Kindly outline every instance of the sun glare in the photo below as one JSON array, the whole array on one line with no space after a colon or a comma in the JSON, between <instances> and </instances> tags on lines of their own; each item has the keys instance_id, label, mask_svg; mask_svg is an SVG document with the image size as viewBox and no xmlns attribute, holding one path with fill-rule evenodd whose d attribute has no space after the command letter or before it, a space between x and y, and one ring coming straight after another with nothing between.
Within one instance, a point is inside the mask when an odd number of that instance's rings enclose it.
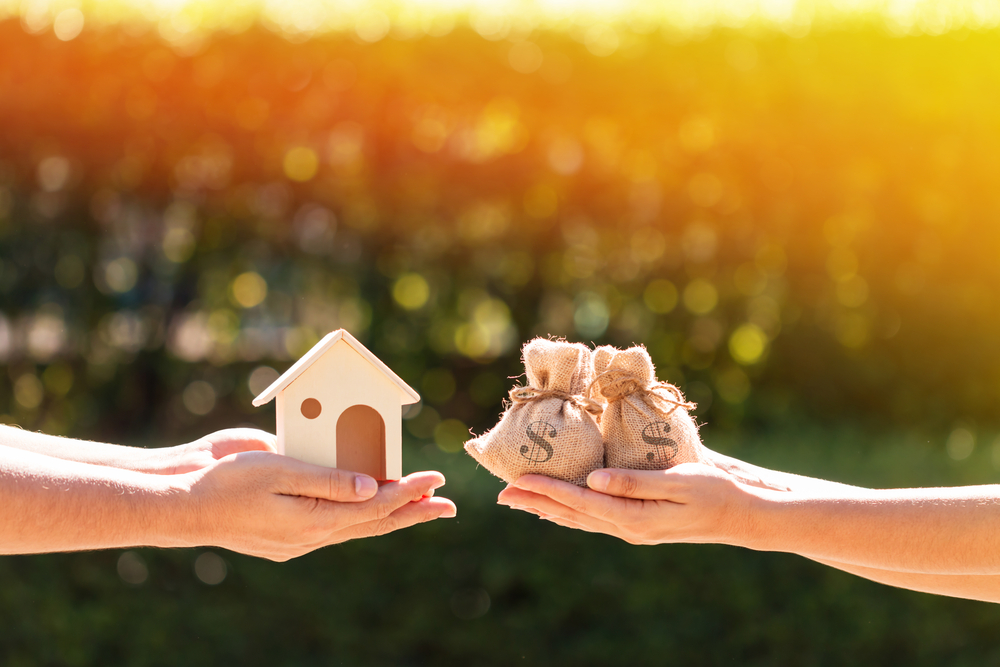
<instances>
[{"instance_id":1,"label":"sun glare","mask_svg":"<svg viewBox=\"0 0 1000 667\"><path fill-rule=\"evenodd\" d=\"M938 34L961 29L976 30L993 28L1000 24L1000 4L978 0L912 0L906 3L883 0L675 0L667 3L638 0L337 0L245 0L237 3L224 0L0 0L0 17L19 17L26 30L34 34L52 29L60 40L70 40L87 27L111 24L155 24L163 37L172 42L183 42L195 34L219 31L240 33L257 22L293 38L328 32L354 32L361 41L374 42L389 36L400 39L448 34L457 25L467 24L488 40L515 38L536 29L564 29L583 33L586 26L601 23L643 34L659 29L684 33L699 32L716 27L731 28L776 28L794 35L807 33L814 24L842 24L846 22L881 22L893 34ZM610 33L592 38L598 51L614 51Z\"/></svg>"}]
</instances>

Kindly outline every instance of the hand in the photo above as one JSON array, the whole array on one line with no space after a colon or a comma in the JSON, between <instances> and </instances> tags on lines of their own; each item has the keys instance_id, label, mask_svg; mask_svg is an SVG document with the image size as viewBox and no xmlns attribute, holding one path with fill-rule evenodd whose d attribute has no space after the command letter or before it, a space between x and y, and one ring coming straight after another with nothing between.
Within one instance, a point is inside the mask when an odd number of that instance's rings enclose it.
<instances>
[{"instance_id":1,"label":"hand","mask_svg":"<svg viewBox=\"0 0 1000 667\"><path fill-rule=\"evenodd\" d=\"M214 432L190 443L167 448L147 450L151 457L141 471L156 474L180 474L202 469L231 454L254 451L277 452L276 436L265 431L248 428L234 428Z\"/></svg>"},{"instance_id":2,"label":"hand","mask_svg":"<svg viewBox=\"0 0 1000 667\"><path fill-rule=\"evenodd\" d=\"M715 467L687 462L665 471L605 469L592 472L588 478L589 490L541 475L525 475L499 493L498 503L530 512L562 526L612 535L632 544L653 544L678 542L701 543L717 542L735 544L742 542L749 520L749 495L733 477Z\"/></svg>"},{"instance_id":3,"label":"hand","mask_svg":"<svg viewBox=\"0 0 1000 667\"><path fill-rule=\"evenodd\" d=\"M266 451L249 451L229 455L208 466L187 474L189 511L182 514L192 518L191 524L179 530L190 538L191 544L212 545L276 561L285 561L319 548L357 538L379 535L438 518L456 516L456 508L450 500L432 497L434 490L444 485L444 476L437 472L419 472L379 487L372 477L352 472L312 465Z\"/></svg>"}]
</instances>

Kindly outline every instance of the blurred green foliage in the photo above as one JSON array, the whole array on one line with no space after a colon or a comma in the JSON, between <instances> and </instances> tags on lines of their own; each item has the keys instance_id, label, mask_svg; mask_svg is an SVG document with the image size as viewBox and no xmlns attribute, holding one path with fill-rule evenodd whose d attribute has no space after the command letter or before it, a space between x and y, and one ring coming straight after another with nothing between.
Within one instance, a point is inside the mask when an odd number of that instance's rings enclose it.
<instances>
[{"instance_id":1,"label":"blurred green foliage","mask_svg":"<svg viewBox=\"0 0 1000 667\"><path fill-rule=\"evenodd\" d=\"M997 286L1000 131L995 32L892 39L875 30L815 31L807 37L718 31L689 40L634 34L604 58L563 32L538 32L525 41L489 41L463 28L440 37L367 43L339 34L294 43L261 29L215 37L181 53L140 29L106 26L65 42L0 21L0 363L0 415L26 428L137 445L166 445L242 422L273 429L273 412L251 408L250 398L329 330L347 327L425 397L406 414L405 469L443 469L461 518L378 539L335 547L280 566L224 553L223 582L210 586L219 564L194 552L113 552L0 559L0 648L5 664L539 664L678 663L689 664L987 664L996 659L993 607L891 590L792 557L712 547L639 548L537 522L492 505L499 484L460 451L465 435L491 427L520 367L517 347L530 336L553 334L591 343L647 344L661 374L698 402L708 445L759 463L879 486L989 482L1000 464L1000 445L990 443L1000 389Z\"/></svg>"}]
</instances>

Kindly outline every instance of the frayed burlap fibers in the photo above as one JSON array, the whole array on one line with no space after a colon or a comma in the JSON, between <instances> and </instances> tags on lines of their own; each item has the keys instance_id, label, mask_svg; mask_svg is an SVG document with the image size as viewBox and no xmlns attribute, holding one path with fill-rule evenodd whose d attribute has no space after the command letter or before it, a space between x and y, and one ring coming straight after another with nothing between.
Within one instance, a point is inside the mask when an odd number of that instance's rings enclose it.
<instances>
[{"instance_id":1,"label":"frayed burlap fibers","mask_svg":"<svg viewBox=\"0 0 1000 667\"><path fill-rule=\"evenodd\" d=\"M610 346L596 348L593 357L595 377L590 395L607 403L599 419L605 450L605 466L611 468L658 470L687 462L710 463L709 454L700 441L697 426L688 412L696 406L686 401L678 387L657 380L651 359L644 347L638 346L622 351Z\"/></svg>"},{"instance_id":2,"label":"frayed burlap fibers","mask_svg":"<svg viewBox=\"0 0 1000 667\"><path fill-rule=\"evenodd\" d=\"M600 404L583 396L592 378L591 351L584 345L538 338L526 343L522 352L528 386L514 388L510 393L511 401L499 423L487 433L466 443L465 450L491 472L509 483L526 474L541 474L583 486L589 473L604 466L602 436L591 414L600 414Z\"/></svg>"}]
</instances>

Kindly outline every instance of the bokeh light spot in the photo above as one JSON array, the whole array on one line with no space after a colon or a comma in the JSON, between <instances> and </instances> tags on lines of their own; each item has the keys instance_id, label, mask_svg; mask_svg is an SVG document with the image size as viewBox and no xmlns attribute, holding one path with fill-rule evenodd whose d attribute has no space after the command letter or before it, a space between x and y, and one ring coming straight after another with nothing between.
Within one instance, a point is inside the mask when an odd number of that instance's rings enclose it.
<instances>
[{"instance_id":1,"label":"bokeh light spot","mask_svg":"<svg viewBox=\"0 0 1000 667\"><path fill-rule=\"evenodd\" d=\"M189 383L182 393L182 401L186 409L194 415L203 416L208 414L215 408L217 397L216 391L212 385L205 381L199 380Z\"/></svg>"},{"instance_id":2,"label":"bokeh light spot","mask_svg":"<svg viewBox=\"0 0 1000 667\"><path fill-rule=\"evenodd\" d=\"M946 444L946 449L949 457L954 460L959 461L969 458L973 453L975 446L975 435L969 429L962 427L956 427L950 434Z\"/></svg>"},{"instance_id":3,"label":"bokeh light spot","mask_svg":"<svg viewBox=\"0 0 1000 667\"><path fill-rule=\"evenodd\" d=\"M695 116L685 120L678 128L678 139L681 146L686 152L694 154L701 153L711 148L715 142L715 131L714 126L710 119L700 116Z\"/></svg>"},{"instance_id":4,"label":"bokeh light spot","mask_svg":"<svg viewBox=\"0 0 1000 667\"><path fill-rule=\"evenodd\" d=\"M135 586L139 586L146 582L149 576L149 570L144 560L139 553L132 551L125 551L118 559L116 568L119 576L125 583Z\"/></svg>"},{"instance_id":5,"label":"bokeh light spot","mask_svg":"<svg viewBox=\"0 0 1000 667\"><path fill-rule=\"evenodd\" d=\"M104 280L107 286L115 292L123 294L130 291L136 284L138 277L138 269L134 261L127 257L120 257L108 263L105 268L104 275Z\"/></svg>"},{"instance_id":6,"label":"bokeh light spot","mask_svg":"<svg viewBox=\"0 0 1000 667\"><path fill-rule=\"evenodd\" d=\"M53 31L56 37L62 41L70 41L79 36L83 29L85 21L84 15L78 8L68 8L58 13L53 22Z\"/></svg>"},{"instance_id":7,"label":"bokeh light spot","mask_svg":"<svg viewBox=\"0 0 1000 667\"><path fill-rule=\"evenodd\" d=\"M433 431L435 443L441 450L449 453L453 453L461 451L465 442L471 437L468 427L462 422L456 419L446 419L437 424Z\"/></svg>"},{"instance_id":8,"label":"bokeh light spot","mask_svg":"<svg viewBox=\"0 0 1000 667\"><path fill-rule=\"evenodd\" d=\"M427 439L432 437L436 428L441 422L439 414L434 408L423 405L418 413L410 419L406 421L407 430L415 437L422 439Z\"/></svg>"},{"instance_id":9,"label":"bokeh light spot","mask_svg":"<svg viewBox=\"0 0 1000 667\"><path fill-rule=\"evenodd\" d=\"M182 263L190 259L193 254L196 247L196 241L194 236L189 230L184 228L175 227L167 230L164 236L163 243L163 248L164 256L173 263Z\"/></svg>"},{"instance_id":10,"label":"bokeh light spot","mask_svg":"<svg viewBox=\"0 0 1000 667\"><path fill-rule=\"evenodd\" d=\"M319 163L318 155L314 150L304 147L296 147L289 150L285 155L283 165L285 175L291 180L298 182L305 182L310 180L317 174Z\"/></svg>"},{"instance_id":11,"label":"bokeh light spot","mask_svg":"<svg viewBox=\"0 0 1000 667\"><path fill-rule=\"evenodd\" d=\"M514 70L523 74L530 74L538 70L542 65L544 60L544 56L542 51L538 45L529 41L524 41L513 44L508 53L508 60L510 65Z\"/></svg>"},{"instance_id":12,"label":"bokeh light spot","mask_svg":"<svg viewBox=\"0 0 1000 667\"><path fill-rule=\"evenodd\" d=\"M766 334L758 327L752 324L744 324L737 328L730 337L729 342L730 353L734 360L743 365L751 365L759 362L766 350L768 342Z\"/></svg>"},{"instance_id":13,"label":"bokeh light spot","mask_svg":"<svg viewBox=\"0 0 1000 667\"><path fill-rule=\"evenodd\" d=\"M240 274L233 281L230 287L230 295L234 304L243 308L253 308L265 300L268 290L267 284L263 277L253 271Z\"/></svg>"},{"instance_id":14,"label":"bokeh light spot","mask_svg":"<svg viewBox=\"0 0 1000 667\"><path fill-rule=\"evenodd\" d=\"M42 402L44 395L44 391L42 383L36 375L29 373L21 376L17 379L14 385L14 398L21 407L31 410L37 408Z\"/></svg>"},{"instance_id":15,"label":"bokeh light spot","mask_svg":"<svg viewBox=\"0 0 1000 667\"><path fill-rule=\"evenodd\" d=\"M39 184L44 191L49 192L55 192L64 188L69 178L71 171L70 161L66 158L61 156L50 156L40 161L37 170L37 176Z\"/></svg>"},{"instance_id":16,"label":"bokeh light spot","mask_svg":"<svg viewBox=\"0 0 1000 667\"><path fill-rule=\"evenodd\" d=\"M611 26L601 23L597 23L587 28L584 34L584 43L587 49L594 55L600 57L606 57L611 55L617 51L620 44L620 40L618 34Z\"/></svg>"},{"instance_id":17,"label":"bokeh light spot","mask_svg":"<svg viewBox=\"0 0 1000 667\"><path fill-rule=\"evenodd\" d=\"M709 313L715 308L718 302L718 292L714 285L708 280L699 278L692 281L685 287L683 294L683 301L686 308L692 313L701 315Z\"/></svg>"},{"instance_id":18,"label":"bokeh light spot","mask_svg":"<svg viewBox=\"0 0 1000 667\"><path fill-rule=\"evenodd\" d=\"M256 396L261 394L265 390L279 377L279 373L274 368L265 365L256 367L250 374L247 383L248 388L252 395Z\"/></svg>"},{"instance_id":19,"label":"bokeh light spot","mask_svg":"<svg viewBox=\"0 0 1000 667\"><path fill-rule=\"evenodd\" d=\"M62 363L53 363L46 368L42 375L42 381L45 388L53 395L60 397L66 396L69 392L73 385L74 379L74 374L72 369L68 364Z\"/></svg>"},{"instance_id":20,"label":"bokeh light spot","mask_svg":"<svg viewBox=\"0 0 1000 667\"><path fill-rule=\"evenodd\" d=\"M610 314L606 303L597 293L585 292L577 297L573 320L576 329L581 336L596 338L604 334L609 324Z\"/></svg>"},{"instance_id":21,"label":"bokeh light spot","mask_svg":"<svg viewBox=\"0 0 1000 667\"><path fill-rule=\"evenodd\" d=\"M658 314L665 314L670 312L676 307L678 300L678 292L673 283L665 279L657 279L650 282L646 287L643 293L643 300L649 310Z\"/></svg>"},{"instance_id":22,"label":"bokeh light spot","mask_svg":"<svg viewBox=\"0 0 1000 667\"><path fill-rule=\"evenodd\" d=\"M836 284L836 290L837 299L844 307L854 308L862 306L868 300L869 289L867 281L861 277L856 275Z\"/></svg>"},{"instance_id":23,"label":"bokeh light spot","mask_svg":"<svg viewBox=\"0 0 1000 667\"><path fill-rule=\"evenodd\" d=\"M365 10L359 15L355 21L355 32L360 39L366 42L372 43L377 42L384 38L389 32L391 25L389 17L383 12L377 9L370 8Z\"/></svg>"},{"instance_id":24,"label":"bokeh light spot","mask_svg":"<svg viewBox=\"0 0 1000 667\"><path fill-rule=\"evenodd\" d=\"M461 325L455 330L454 341L455 346L458 351L465 356L474 359L480 358L487 354L490 348L490 332L484 327L475 323L467 323Z\"/></svg>"},{"instance_id":25,"label":"bokeh light spot","mask_svg":"<svg viewBox=\"0 0 1000 667\"><path fill-rule=\"evenodd\" d=\"M392 288L393 299L401 306L407 310L418 310L427 304L430 296L430 288L425 278L419 274L409 273L398 278Z\"/></svg>"},{"instance_id":26,"label":"bokeh light spot","mask_svg":"<svg viewBox=\"0 0 1000 667\"><path fill-rule=\"evenodd\" d=\"M204 552L197 557L194 564L194 572L199 581L207 585L214 586L223 582L228 574L228 568L223 558L217 554L212 552Z\"/></svg>"}]
</instances>

